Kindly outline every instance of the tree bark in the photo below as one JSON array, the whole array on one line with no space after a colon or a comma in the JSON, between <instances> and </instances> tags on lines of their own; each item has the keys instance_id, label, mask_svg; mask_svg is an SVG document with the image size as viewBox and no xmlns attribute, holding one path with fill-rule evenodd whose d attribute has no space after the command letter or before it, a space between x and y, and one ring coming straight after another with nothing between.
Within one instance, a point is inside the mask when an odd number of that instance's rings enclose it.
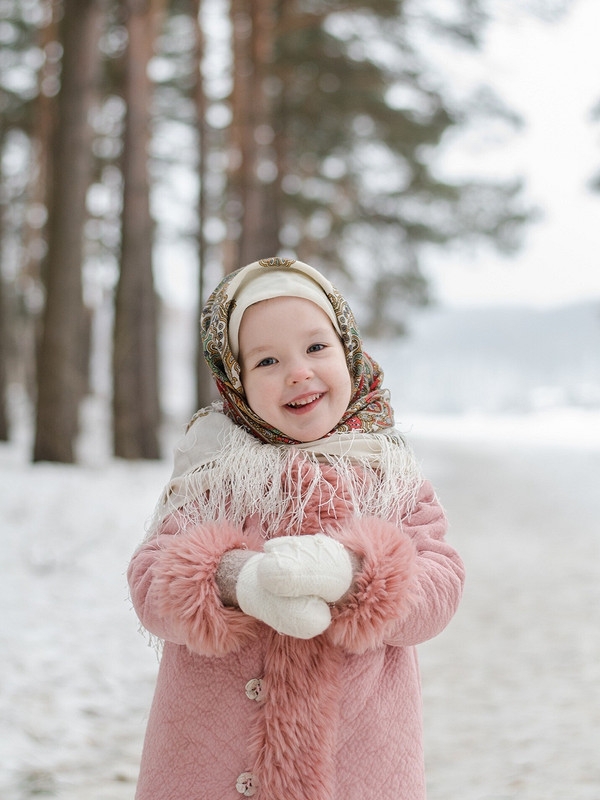
<instances>
[{"instance_id":1,"label":"tree bark","mask_svg":"<svg viewBox=\"0 0 600 800\"><path fill-rule=\"evenodd\" d=\"M51 201L52 181L52 149L57 121L57 101L51 94L54 82L60 74L60 60L58 44L60 40L59 0L51 0L49 21L38 33L38 47L47 55L38 76L38 93L35 99L33 111L32 153L27 203L43 206L48 210ZM24 383L28 396L35 402L38 367L43 330L42 309L32 313L25 305L21 313L23 330L18 340L19 356L24 366ZM43 229L26 224L23 235L23 263L20 270L25 280L29 280L38 287L45 284L44 276L45 262L35 241L43 237L47 241L47 221Z\"/></svg>"},{"instance_id":2,"label":"tree bark","mask_svg":"<svg viewBox=\"0 0 600 800\"><path fill-rule=\"evenodd\" d=\"M7 333L4 290L4 279L0 270L0 441L8 441L9 437L9 423L7 409L7 356L8 352L7 341ZM0 264L2 263L3 225L4 220L3 217L4 208L0 204ZM4 135L4 131L0 125L0 185L2 185L2 176L1 172L2 162L1 157L3 153Z\"/></svg>"},{"instance_id":3,"label":"tree bark","mask_svg":"<svg viewBox=\"0 0 600 800\"><path fill-rule=\"evenodd\" d=\"M276 16L273 0L256 0L251 6L252 23L251 58L254 66L250 86L249 124L247 134L252 146L250 163L246 175L248 182L244 212L241 265L262 258L276 255L279 249L279 227L275 191L277 176L277 159L274 147L275 125L273 114L272 88L267 87L271 77L274 58L274 43Z\"/></svg>"},{"instance_id":4,"label":"tree bark","mask_svg":"<svg viewBox=\"0 0 600 800\"><path fill-rule=\"evenodd\" d=\"M129 41L126 59L124 94L127 107L123 155L123 200L120 275L116 293L113 365L114 389L113 399L115 455L127 459L154 459L160 456L158 434L160 419L157 331L158 302L154 287L152 268L153 226L150 210L150 196L147 166L151 110L152 90L147 68L152 56L158 12L163 4L147 0L125 0Z\"/></svg>"},{"instance_id":5,"label":"tree bark","mask_svg":"<svg viewBox=\"0 0 600 800\"><path fill-rule=\"evenodd\" d=\"M63 63L61 87L58 98L58 119L53 143L51 200L49 204L48 253L44 270L46 297L38 367L38 388L35 443L33 457L35 461L45 460L69 463L74 461L74 449L78 428L78 409L82 392L81 355L83 316L82 284L83 232L86 194L92 174L91 145L92 132L88 122L89 111L95 97L100 59L98 44L104 19L102 0L65 0L62 25Z\"/></svg>"},{"instance_id":6,"label":"tree bark","mask_svg":"<svg viewBox=\"0 0 600 800\"><path fill-rule=\"evenodd\" d=\"M201 66L204 55L204 37L200 19L202 0L195 0L192 4L196 37L195 38L195 62L198 66L195 74L194 97L196 113L198 137L198 177L199 181L198 202L198 231L197 236L199 309L202 310L205 297L205 273L207 258L207 250L204 226L207 214L207 160L209 146L208 142L209 134L206 118L207 100L205 92ZM215 398L214 385L203 354L203 346L199 324L196 345L196 404L199 409L209 404Z\"/></svg>"},{"instance_id":7,"label":"tree bark","mask_svg":"<svg viewBox=\"0 0 600 800\"><path fill-rule=\"evenodd\" d=\"M239 0L232 0L231 13L233 44L233 86L231 98L232 120L230 135L230 162L229 179L231 206L234 210L234 217L229 219L227 248L225 255L226 272L260 258L276 254L279 248L278 217L274 190L276 161L272 145L274 133L273 108L267 83L272 71L276 15L273 0L256 0L251 5Z\"/></svg>"}]
</instances>

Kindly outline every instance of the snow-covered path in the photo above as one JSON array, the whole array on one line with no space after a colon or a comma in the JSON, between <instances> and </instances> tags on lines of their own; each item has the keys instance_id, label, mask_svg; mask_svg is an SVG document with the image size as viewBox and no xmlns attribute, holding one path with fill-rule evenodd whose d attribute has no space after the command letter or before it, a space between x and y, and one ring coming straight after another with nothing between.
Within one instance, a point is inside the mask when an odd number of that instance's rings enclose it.
<instances>
[{"instance_id":1,"label":"snow-covered path","mask_svg":"<svg viewBox=\"0 0 600 800\"><path fill-rule=\"evenodd\" d=\"M430 442L418 444L426 470L432 474L451 521L451 537L466 561L467 577L464 599L456 617L443 635L421 647L430 800L598 800L600 793L600 451L548 447L520 448L510 443L490 445Z\"/></svg>"},{"instance_id":2,"label":"snow-covered path","mask_svg":"<svg viewBox=\"0 0 600 800\"><path fill-rule=\"evenodd\" d=\"M430 800L598 800L600 796L600 636L597 616L600 609L600 447L516 445L511 441L440 435L425 436L416 434L413 443L452 520L450 537L465 559L469 577L462 607L447 631L421 648ZM136 770L158 662L139 634L128 600L124 570L170 469L169 463L133 464L112 461L103 466L28 465L22 446L0 445L0 505L2 538L0 704L0 798L21 800L42 794L64 800L133 800Z\"/></svg>"},{"instance_id":3,"label":"snow-covered path","mask_svg":"<svg viewBox=\"0 0 600 800\"><path fill-rule=\"evenodd\" d=\"M156 667L156 657L137 633L137 623L129 605L125 571L166 471L166 465L113 463L107 469L23 464L8 447L0 450L4 575L0 584L3 613L1 640L3 656L0 672L0 798L16 800L40 795L81 800L119 800L132 797L141 740Z\"/></svg>"}]
</instances>

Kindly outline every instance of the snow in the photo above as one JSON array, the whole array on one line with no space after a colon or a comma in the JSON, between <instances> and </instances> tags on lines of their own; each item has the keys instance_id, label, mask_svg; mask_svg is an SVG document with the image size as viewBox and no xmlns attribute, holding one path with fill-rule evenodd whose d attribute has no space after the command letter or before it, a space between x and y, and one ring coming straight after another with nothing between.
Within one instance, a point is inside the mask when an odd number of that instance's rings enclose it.
<instances>
[{"instance_id":1,"label":"snow","mask_svg":"<svg viewBox=\"0 0 600 800\"><path fill-rule=\"evenodd\" d=\"M600 798L599 734L600 640L597 611L600 606L600 492L600 445L580 447L575 442L555 444L505 435L461 438L459 430L440 438L434 425L432 437L416 442L427 473L433 477L450 519L450 538L464 557L468 576L463 601L455 618L444 633L421 648L429 790L429 799L494 800L556 800L567 797L588 800ZM584 443L587 426L579 433L578 440ZM597 414L594 421L598 431L600 418Z\"/></svg>"},{"instance_id":2,"label":"snow","mask_svg":"<svg viewBox=\"0 0 600 800\"><path fill-rule=\"evenodd\" d=\"M490 420L475 416L410 417L402 422L428 475L434 482L451 520L450 537L465 559L468 577L463 603L446 632L420 648L423 682L429 800L541 800L596 800L600 797L599 734L600 641L596 617L600 602L600 492L600 413L569 409L553 412L552 425L544 414ZM152 463L128 463L110 458L100 445L101 439L90 430L83 440L80 466L28 464L29 439L26 432L0 447L4 572L0 590L3 613L0 688L0 796L5 800L23 800L41 794L66 800L133 800L143 736L158 664L156 655L139 633L129 600L124 571L170 470L169 460ZM563 436L543 437L550 428Z\"/></svg>"},{"instance_id":3,"label":"snow","mask_svg":"<svg viewBox=\"0 0 600 800\"><path fill-rule=\"evenodd\" d=\"M30 465L21 445L1 445L0 455L4 574L0 587L3 611L0 698L0 795L4 800L19 800L43 793L52 797L107 800L132 797L140 745L156 668L156 658L139 637L135 617L129 606L125 573L127 561L139 537L165 474L165 465L115 462L103 467L72 467L46 464Z\"/></svg>"},{"instance_id":4,"label":"snow","mask_svg":"<svg viewBox=\"0 0 600 800\"><path fill-rule=\"evenodd\" d=\"M520 414L494 414L474 413L463 415L442 414L436 415L409 414L408 423L398 425L409 437L426 435L442 442L460 441L464 443L484 444L489 448L508 442L543 449L552 449L558 446L569 450L594 452L600 448L600 411L568 407L555 407L540 412Z\"/></svg>"}]
</instances>

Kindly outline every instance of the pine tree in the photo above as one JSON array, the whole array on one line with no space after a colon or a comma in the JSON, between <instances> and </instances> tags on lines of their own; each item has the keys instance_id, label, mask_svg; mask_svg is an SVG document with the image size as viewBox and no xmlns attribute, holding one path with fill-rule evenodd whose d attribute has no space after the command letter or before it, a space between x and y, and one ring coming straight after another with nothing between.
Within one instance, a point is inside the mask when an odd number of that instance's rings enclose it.
<instances>
[{"instance_id":1,"label":"pine tree","mask_svg":"<svg viewBox=\"0 0 600 800\"><path fill-rule=\"evenodd\" d=\"M104 20L104 4L102 0L65 0L61 31L63 51L62 81L58 99L58 119L52 146L52 189L49 203L48 252L44 270L46 296L38 368L38 388L35 443L33 456L35 461L45 460L72 463L78 428L79 403L84 388L81 370L82 354L81 349L85 334L82 291L83 228L86 217L85 203L92 167L90 156L91 135L89 112L96 95L100 61L98 44Z\"/></svg>"},{"instance_id":2,"label":"pine tree","mask_svg":"<svg viewBox=\"0 0 600 800\"><path fill-rule=\"evenodd\" d=\"M115 299L113 378L114 451L117 456L129 459L159 458L158 430L160 421L160 409L158 385L157 300L153 279L153 224L150 212L150 197L148 167L148 150L151 119L152 86L148 74L148 65L153 53L155 37L163 9L162 0L123 0L127 16L128 46L126 60L124 95L127 107L123 151L123 201L120 273Z\"/></svg>"},{"instance_id":3,"label":"pine tree","mask_svg":"<svg viewBox=\"0 0 600 800\"><path fill-rule=\"evenodd\" d=\"M7 441L9 437L9 425L7 405L6 399L8 374L7 365L7 352L6 307L4 293L4 278L0 272L0 441ZM2 215L0 212L0 262L1 264L2 244ZM0 154L2 151L2 132L0 128ZM0 163L0 173L1 171L1 161Z\"/></svg>"},{"instance_id":4,"label":"pine tree","mask_svg":"<svg viewBox=\"0 0 600 800\"><path fill-rule=\"evenodd\" d=\"M394 300L427 301L427 285L419 267L424 244L441 245L466 235L483 237L505 247L513 246L526 215L518 204L519 182L508 184L450 182L436 176L431 156L448 130L462 122L462 111L453 108L436 84L434 73L412 43L416 23L410 18L403 2L392 0L310 3L263 0L257 4L232 3L234 67L233 72L231 148L235 161L230 183L231 207L239 209L239 246L234 259L226 262L229 269L283 247L309 262L346 273L348 281L358 283L372 315L372 333L393 327L383 311ZM452 36L472 46L477 42L481 18L477 3L455 3L464 12L454 23L425 17L419 24L430 26L438 36Z\"/></svg>"},{"instance_id":5,"label":"pine tree","mask_svg":"<svg viewBox=\"0 0 600 800\"><path fill-rule=\"evenodd\" d=\"M210 201L208 187L209 129L207 122L208 99L206 93L201 66L205 53L205 38L201 24L202 0L192 0L192 14L194 33L194 56L193 63L197 66L194 71L193 94L198 136L198 179L197 226L198 284L199 303L201 306L205 295L205 277L208 260L208 249L203 224L207 217ZM209 404L213 398L214 385L203 355L203 347L199 325L196 343L196 407L200 408Z\"/></svg>"}]
</instances>

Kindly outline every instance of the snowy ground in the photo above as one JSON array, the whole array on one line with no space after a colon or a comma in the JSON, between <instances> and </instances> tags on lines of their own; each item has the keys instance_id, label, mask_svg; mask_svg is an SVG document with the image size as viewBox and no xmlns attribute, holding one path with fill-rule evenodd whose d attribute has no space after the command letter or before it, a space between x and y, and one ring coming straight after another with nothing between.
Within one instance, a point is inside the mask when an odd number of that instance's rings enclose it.
<instances>
[{"instance_id":1,"label":"snowy ground","mask_svg":"<svg viewBox=\"0 0 600 800\"><path fill-rule=\"evenodd\" d=\"M421 648L430 800L598 800L600 796L600 500L600 447L577 448L566 445L516 444L517 439L460 441L448 438L415 442L427 470L434 478L451 521L451 538L465 559L468 574L465 595L457 616L443 634Z\"/></svg>"},{"instance_id":2,"label":"snowy ground","mask_svg":"<svg viewBox=\"0 0 600 800\"><path fill-rule=\"evenodd\" d=\"M429 800L599 800L600 796L600 640L598 617L600 606L600 416L566 411L562 416L488 420L406 419L413 444L450 515L452 540L468 565L468 582L461 610L445 633L420 648L424 691ZM127 597L125 566L170 469L168 462L127 464L100 457L84 457L82 466L29 465L25 437L0 448L0 499L4 569L0 586L2 659L0 663L0 798L18 800L41 795L69 800L132 800L146 717L158 662L138 632Z\"/></svg>"}]
</instances>

